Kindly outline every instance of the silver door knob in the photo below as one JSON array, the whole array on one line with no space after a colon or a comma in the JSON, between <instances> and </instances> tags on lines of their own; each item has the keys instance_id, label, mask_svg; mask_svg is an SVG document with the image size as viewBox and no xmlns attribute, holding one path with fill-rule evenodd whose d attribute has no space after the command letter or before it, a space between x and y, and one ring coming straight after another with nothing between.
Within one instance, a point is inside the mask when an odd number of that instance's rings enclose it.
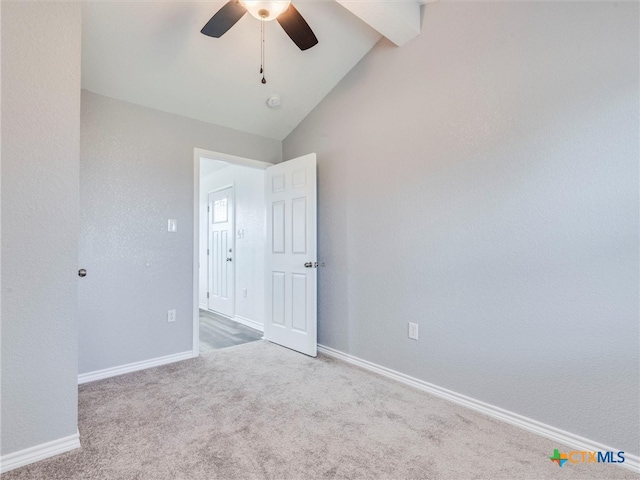
<instances>
[{"instance_id":1,"label":"silver door knob","mask_svg":"<svg viewBox=\"0 0 640 480\"><path fill-rule=\"evenodd\" d=\"M81 277L85 277L87 274L87 273L86 269L81 269L78 271L78 275Z\"/></svg>"},{"instance_id":2,"label":"silver door knob","mask_svg":"<svg viewBox=\"0 0 640 480\"><path fill-rule=\"evenodd\" d=\"M306 262L304 265L305 268L313 268L313 263L311 262Z\"/></svg>"}]
</instances>

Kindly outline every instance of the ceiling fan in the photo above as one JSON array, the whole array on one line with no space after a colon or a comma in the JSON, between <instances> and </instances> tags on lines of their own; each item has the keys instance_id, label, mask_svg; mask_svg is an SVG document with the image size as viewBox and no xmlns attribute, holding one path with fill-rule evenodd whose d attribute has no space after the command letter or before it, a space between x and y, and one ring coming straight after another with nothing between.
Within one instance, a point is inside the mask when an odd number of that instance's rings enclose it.
<instances>
[{"instance_id":1,"label":"ceiling fan","mask_svg":"<svg viewBox=\"0 0 640 480\"><path fill-rule=\"evenodd\" d=\"M291 4L291 0L230 0L212 17L202 29L201 33L208 36L219 38L225 33L243 17L247 11L256 18L263 21L277 20L294 43L303 51L312 47L318 43L316 36L298 10Z\"/></svg>"}]
</instances>

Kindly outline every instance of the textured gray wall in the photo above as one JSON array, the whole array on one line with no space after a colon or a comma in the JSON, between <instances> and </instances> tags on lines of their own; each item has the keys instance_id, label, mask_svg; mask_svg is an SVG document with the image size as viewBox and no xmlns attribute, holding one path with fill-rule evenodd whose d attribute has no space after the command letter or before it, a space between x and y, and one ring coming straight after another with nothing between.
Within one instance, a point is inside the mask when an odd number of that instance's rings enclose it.
<instances>
[{"instance_id":1,"label":"textured gray wall","mask_svg":"<svg viewBox=\"0 0 640 480\"><path fill-rule=\"evenodd\" d=\"M77 287L78 186L80 115L81 12L79 3L2 2L2 244L2 425L2 455L75 434L77 429Z\"/></svg>"},{"instance_id":2,"label":"textured gray wall","mask_svg":"<svg viewBox=\"0 0 640 480\"><path fill-rule=\"evenodd\" d=\"M281 161L281 142L134 105L82 91L80 192L81 218L79 263L89 273L79 286L79 373L85 373L192 350L192 337L194 158L194 147L272 162ZM168 218L177 218L178 233L167 233ZM177 322L167 323L167 309L177 309Z\"/></svg>"},{"instance_id":3,"label":"textured gray wall","mask_svg":"<svg viewBox=\"0 0 640 480\"><path fill-rule=\"evenodd\" d=\"M639 454L638 197L638 53L638 3L458 3L428 4L420 37L399 49L381 41L284 142L285 159L316 150L319 161L319 259L328 265L320 271L319 342L469 396L632 453ZM407 340L407 321L420 324L420 341Z\"/></svg>"}]
</instances>

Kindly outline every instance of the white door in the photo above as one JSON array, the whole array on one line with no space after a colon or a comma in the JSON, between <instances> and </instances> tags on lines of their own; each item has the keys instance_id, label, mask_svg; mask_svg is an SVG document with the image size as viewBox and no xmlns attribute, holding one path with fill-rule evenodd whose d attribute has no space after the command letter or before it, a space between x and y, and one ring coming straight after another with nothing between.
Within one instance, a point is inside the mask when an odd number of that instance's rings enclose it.
<instances>
[{"instance_id":1,"label":"white door","mask_svg":"<svg viewBox=\"0 0 640 480\"><path fill-rule=\"evenodd\" d=\"M209 258L208 309L219 313L233 318L234 312L234 196L233 187L229 187L209 194L208 201L208 213L209 239L208 252Z\"/></svg>"},{"instance_id":2,"label":"white door","mask_svg":"<svg viewBox=\"0 0 640 480\"><path fill-rule=\"evenodd\" d=\"M264 335L265 339L308 355L315 357L317 353L317 247L316 153L267 167L265 188L267 216L267 233L265 295L265 314Z\"/></svg>"}]
</instances>

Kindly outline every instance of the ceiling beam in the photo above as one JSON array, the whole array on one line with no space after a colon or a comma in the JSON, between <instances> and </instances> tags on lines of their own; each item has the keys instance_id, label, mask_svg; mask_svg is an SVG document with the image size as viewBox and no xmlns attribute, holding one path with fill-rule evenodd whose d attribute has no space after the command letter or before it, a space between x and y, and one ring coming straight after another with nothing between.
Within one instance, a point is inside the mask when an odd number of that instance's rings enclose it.
<instances>
[{"instance_id":1,"label":"ceiling beam","mask_svg":"<svg viewBox=\"0 0 640 480\"><path fill-rule=\"evenodd\" d=\"M420 3L414 0L335 0L340 4L367 24L396 45L401 46L419 35L421 26Z\"/></svg>"}]
</instances>

